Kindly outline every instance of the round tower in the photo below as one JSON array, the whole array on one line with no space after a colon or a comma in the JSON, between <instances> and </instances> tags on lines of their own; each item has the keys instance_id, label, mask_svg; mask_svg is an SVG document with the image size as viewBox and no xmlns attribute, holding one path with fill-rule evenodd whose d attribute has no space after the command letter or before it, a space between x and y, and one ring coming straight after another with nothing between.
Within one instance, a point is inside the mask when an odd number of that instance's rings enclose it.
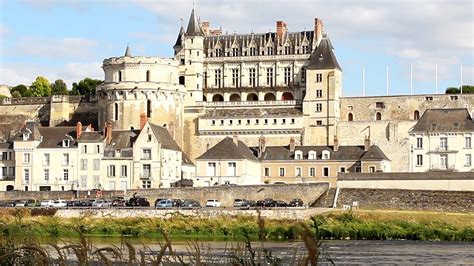
<instances>
[{"instance_id":1,"label":"round tower","mask_svg":"<svg viewBox=\"0 0 474 266\"><path fill-rule=\"evenodd\" d=\"M152 57L133 56L128 45L124 56L111 58L103 60L103 68L105 75L104 83L96 89L101 102L99 116L99 126L111 121L114 129L140 129L140 115L144 114L151 123L167 127L178 143L182 143L182 134L184 99L186 91L183 85L178 84L178 67L179 63L172 59L167 59Z\"/></svg>"}]
</instances>

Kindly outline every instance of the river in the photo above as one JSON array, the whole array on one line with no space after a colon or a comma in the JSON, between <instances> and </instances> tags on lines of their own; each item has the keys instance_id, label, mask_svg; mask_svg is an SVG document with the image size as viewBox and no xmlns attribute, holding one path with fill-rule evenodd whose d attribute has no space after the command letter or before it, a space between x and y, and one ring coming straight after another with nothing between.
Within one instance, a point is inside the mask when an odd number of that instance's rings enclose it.
<instances>
[{"instance_id":1,"label":"river","mask_svg":"<svg viewBox=\"0 0 474 266\"><path fill-rule=\"evenodd\" d=\"M321 247L329 260L322 256L319 261L323 264L329 264L330 259L336 264L435 264L439 265L456 264L474 264L474 242L417 241L399 240L387 240L383 241L373 240L363 240L359 241L349 240L324 241ZM249 257L248 250L240 242L206 241L193 242L180 240L171 242L175 253L184 257L186 262L195 259L196 249L193 243L198 244L200 251L200 256L203 261L213 264L220 264L219 262L228 261L229 255L232 254L238 257ZM279 258L283 264L289 265L294 264L294 260L301 260L307 250L303 242L299 241L287 241L275 242L264 242L263 247L272 251L272 258ZM126 240L138 249L143 248L143 244L147 245L148 254L156 254L161 246L156 242L146 239L130 238ZM94 247L98 248L112 245L121 246L121 238L107 237L94 237L89 239ZM262 244L258 242L252 242L252 248L258 252L262 250ZM235 253L230 252L233 248ZM126 253L126 248L122 246Z\"/></svg>"}]
</instances>

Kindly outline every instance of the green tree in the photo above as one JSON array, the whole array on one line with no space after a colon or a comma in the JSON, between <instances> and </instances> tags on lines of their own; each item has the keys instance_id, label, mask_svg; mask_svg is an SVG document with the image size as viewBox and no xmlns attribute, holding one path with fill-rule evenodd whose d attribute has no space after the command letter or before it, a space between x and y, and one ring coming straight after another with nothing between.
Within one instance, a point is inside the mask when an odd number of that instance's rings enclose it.
<instances>
[{"instance_id":1,"label":"green tree","mask_svg":"<svg viewBox=\"0 0 474 266\"><path fill-rule=\"evenodd\" d=\"M51 94L54 95L68 95L67 85L65 83L62 79L58 79L53 83L51 85Z\"/></svg>"},{"instance_id":2,"label":"green tree","mask_svg":"<svg viewBox=\"0 0 474 266\"><path fill-rule=\"evenodd\" d=\"M446 94L456 94L460 92L460 90L458 88L454 87L448 87L446 90Z\"/></svg>"},{"instance_id":3,"label":"green tree","mask_svg":"<svg viewBox=\"0 0 474 266\"><path fill-rule=\"evenodd\" d=\"M5 96L7 95L0 94L0 101L4 99L8 98L10 97Z\"/></svg>"},{"instance_id":4,"label":"green tree","mask_svg":"<svg viewBox=\"0 0 474 266\"><path fill-rule=\"evenodd\" d=\"M87 78L85 78L77 83L73 82L72 88L71 95L94 95L96 91L96 87L101 84L102 84L103 81L95 79Z\"/></svg>"},{"instance_id":5,"label":"green tree","mask_svg":"<svg viewBox=\"0 0 474 266\"><path fill-rule=\"evenodd\" d=\"M20 84L16 86L11 88L10 91L12 95L12 97L26 97L27 92L29 89L25 85L21 84ZM16 92L18 93L14 95L16 96L13 96L15 91Z\"/></svg>"},{"instance_id":6,"label":"green tree","mask_svg":"<svg viewBox=\"0 0 474 266\"><path fill-rule=\"evenodd\" d=\"M12 98L17 98L22 97L22 96L19 91L12 91L11 94Z\"/></svg>"},{"instance_id":7,"label":"green tree","mask_svg":"<svg viewBox=\"0 0 474 266\"><path fill-rule=\"evenodd\" d=\"M51 85L49 81L46 78L39 76L35 80L30 87L31 92L33 97L43 97L50 96L51 94Z\"/></svg>"}]
</instances>

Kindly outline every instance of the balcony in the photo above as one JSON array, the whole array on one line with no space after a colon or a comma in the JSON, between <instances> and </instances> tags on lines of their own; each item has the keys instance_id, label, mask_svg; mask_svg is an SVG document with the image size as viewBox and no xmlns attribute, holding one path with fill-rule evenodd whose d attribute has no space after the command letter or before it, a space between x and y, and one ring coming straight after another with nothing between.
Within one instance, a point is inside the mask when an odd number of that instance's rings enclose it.
<instances>
[{"instance_id":1,"label":"balcony","mask_svg":"<svg viewBox=\"0 0 474 266\"><path fill-rule=\"evenodd\" d=\"M15 180L15 175L7 175L5 176L0 176L0 180L5 181L11 181Z\"/></svg>"},{"instance_id":2,"label":"balcony","mask_svg":"<svg viewBox=\"0 0 474 266\"><path fill-rule=\"evenodd\" d=\"M447 145L445 146L438 146L430 149L430 153L457 153L458 151L453 149L453 148Z\"/></svg>"},{"instance_id":3,"label":"balcony","mask_svg":"<svg viewBox=\"0 0 474 266\"><path fill-rule=\"evenodd\" d=\"M294 107L298 105L302 105L300 100L283 100L281 101L232 101L210 102L196 102L196 106L201 107L236 107L267 106L273 106L271 107L280 106L289 106Z\"/></svg>"},{"instance_id":4,"label":"balcony","mask_svg":"<svg viewBox=\"0 0 474 266\"><path fill-rule=\"evenodd\" d=\"M148 173L144 172L146 173L141 173L140 175L140 179L151 179L151 173Z\"/></svg>"}]
</instances>

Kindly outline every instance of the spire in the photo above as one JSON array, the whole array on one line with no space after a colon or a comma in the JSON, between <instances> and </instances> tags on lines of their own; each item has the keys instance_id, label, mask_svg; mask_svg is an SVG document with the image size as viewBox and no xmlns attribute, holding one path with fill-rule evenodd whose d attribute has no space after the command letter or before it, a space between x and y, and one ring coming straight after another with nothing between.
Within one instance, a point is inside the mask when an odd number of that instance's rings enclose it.
<instances>
[{"instance_id":1,"label":"spire","mask_svg":"<svg viewBox=\"0 0 474 266\"><path fill-rule=\"evenodd\" d=\"M126 47L125 55L123 56L128 57L132 57L131 50L128 44L127 45L127 49Z\"/></svg>"},{"instance_id":2,"label":"spire","mask_svg":"<svg viewBox=\"0 0 474 266\"><path fill-rule=\"evenodd\" d=\"M184 34L184 30L183 26L181 26L176 42L174 46L172 47L182 47L182 35Z\"/></svg>"},{"instance_id":3,"label":"spire","mask_svg":"<svg viewBox=\"0 0 474 266\"><path fill-rule=\"evenodd\" d=\"M193 8L191 13L187 28L186 33L187 36L204 36L204 33L195 14L195 9Z\"/></svg>"},{"instance_id":4,"label":"spire","mask_svg":"<svg viewBox=\"0 0 474 266\"><path fill-rule=\"evenodd\" d=\"M339 64L334 53L334 49L328 37L324 35L320 43L316 50L312 53L309 64L308 69L337 69L343 71Z\"/></svg>"}]
</instances>

